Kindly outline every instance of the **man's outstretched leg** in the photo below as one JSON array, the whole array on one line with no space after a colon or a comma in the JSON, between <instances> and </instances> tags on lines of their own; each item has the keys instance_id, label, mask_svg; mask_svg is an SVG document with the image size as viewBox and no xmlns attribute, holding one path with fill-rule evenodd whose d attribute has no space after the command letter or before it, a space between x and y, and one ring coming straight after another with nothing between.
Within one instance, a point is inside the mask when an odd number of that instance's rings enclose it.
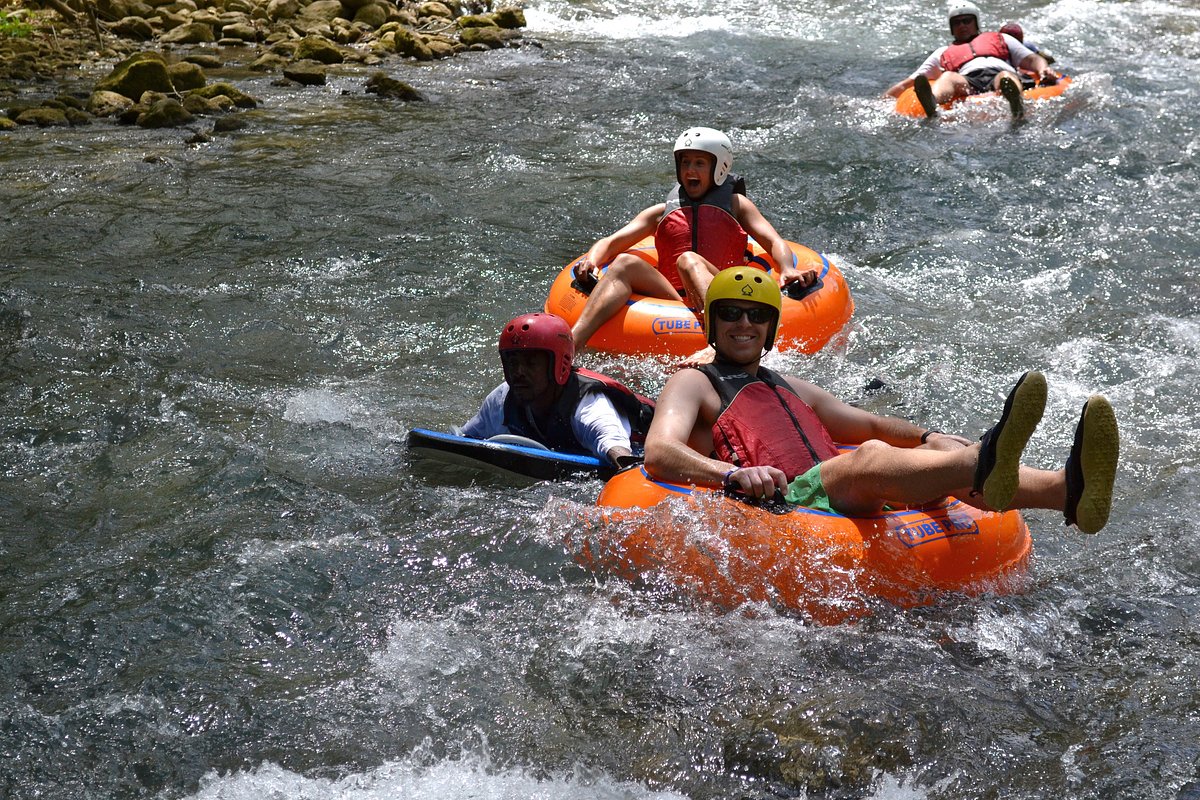
<instances>
[{"instance_id":1,"label":"man's outstretched leg","mask_svg":"<svg viewBox=\"0 0 1200 800\"><path fill-rule=\"evenodd\" d=\"M1022 376L1008 397L1000 421L984 435L980 445L951 450L938 450L894 447L880 441L865 442L857 449L824 462L821 466L821 479L832 506L843 514L856 515L878 512L884 504L921 505L954 494L966 494L967 487L973 485L989 508L1000 511L1009 507L1026 471L1021 468L1020 461L1025 446L1041 418L1046 402L1046 381L1040 372L1029 372Z\"/></svg>"}]
</instances>

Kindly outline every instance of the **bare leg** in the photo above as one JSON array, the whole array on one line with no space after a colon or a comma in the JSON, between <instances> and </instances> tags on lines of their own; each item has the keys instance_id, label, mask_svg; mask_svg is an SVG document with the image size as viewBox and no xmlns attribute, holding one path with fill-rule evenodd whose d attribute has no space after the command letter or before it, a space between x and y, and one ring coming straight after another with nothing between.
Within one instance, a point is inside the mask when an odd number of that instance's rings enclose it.
<instances>
[{"instance_id":1,"label":"bare leg","mask_svg":"<svg viewBox=\"0 0 1200 800\"><path fill-rule=\"evenodd\" d=\"M1019 78L1015 73L1001 72L996 77L993 83L993 88L1005 98L1009 105L1013 118L1018 120L1024 118L1024 107L1022 89Z\"/></svg>"},{"instance_id":2,"label":"bare leg","mask_svg":"<svg viewBox=\"0 0 1200 800\"><path fill-rule=\"evenodd\" d=\"M934 98L939 104L948 102L956 98L967 96L970 92L970 86L966 79L958 73L952 72L944 72L933 83L931 87Z\"/></svg>"},{"instance_id":3,"label":"bare leg","mask_svg":"<svg viewBox=\"0 0 1200 800\"><path fill-rule=\"evenodd\" d=\"M677 262L677 269L686 292L686 301L703 325L703 312L704 300L710 283L719 270L716 266L695 252L687 251L680 256ZM710 347L705 347L690 356L679 364L679 368L693 367L712 362L715 357L715 351Z\"/></svg>"},{"instance_id":4,"label":"bare leg","mask_svg":"<svg viewBox=\"0 0 1200 800\"><path fill-rule=\"evenodd\" d=\"M582 349L595 332L627 303L634 292L653 297L681 300L678 293L658 270L647 262L635 255L624 253L614 259L591 293L579 318L571 330L576 349Z\"/></svg>"}]
</instances>

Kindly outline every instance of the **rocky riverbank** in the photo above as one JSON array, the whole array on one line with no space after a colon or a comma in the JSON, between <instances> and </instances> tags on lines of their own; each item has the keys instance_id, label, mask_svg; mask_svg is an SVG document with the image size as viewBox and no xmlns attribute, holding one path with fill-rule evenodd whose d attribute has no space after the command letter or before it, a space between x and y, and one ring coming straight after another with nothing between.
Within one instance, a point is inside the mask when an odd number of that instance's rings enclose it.
<instances>
[{"instance_id":1,"label":"rocky riverbank","mask_svg":"<svg viewBox=\"0 0 1200 800\"><path fill-rule=\"evenodd\" d=\"M209 72L238 69L279 74L276 82L303 85L324 85L329 68L362 70L364 92L405 101L424 100L420 90L390 75L404 62L445 58L467 50L483 50L520 44L525 18L518 7L491 8L491 0L165 0L47 0L47 9L0 5L0 130L16 131L22 126L77 126L102 118L144 127L185 126L199 117L215 117L214 130L237 128L236 112L259 104L226 79L210 80Z\"/></svg>"}]
</instances>

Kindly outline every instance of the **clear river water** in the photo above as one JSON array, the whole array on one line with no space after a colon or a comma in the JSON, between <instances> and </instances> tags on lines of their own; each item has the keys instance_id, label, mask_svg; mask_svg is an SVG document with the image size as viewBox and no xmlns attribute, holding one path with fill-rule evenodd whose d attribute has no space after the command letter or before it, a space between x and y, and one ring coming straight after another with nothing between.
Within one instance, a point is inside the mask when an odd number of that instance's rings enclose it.
<instances>
[{"instance_id":1,"label":"clear river water","mask_svg":"<svg viewBox=\"0 0 1200 800\"><path fill-rule=\"evenodd\" d=\"M248 72L229 76L261 102L242 130L188 146L189 131L93 126L0 134L0 798L418 798L887 798L1200 798L1200 87L1200 6L1156 0L1021 0L984 8L985 24L1015 19L1076 78L1071 90L1014 126L994 103L925 124L895 116L881 94L944 39L942 12L927 2L532 0L525 47L386 68L427 94L429 103L398 104L363 93L365 73L342 69L322 88L283 88ZM462 424L501 375L494 343L504 320L541 306L553 275L594 240L668 192L671 142L691 124L729 131L753 199L785 236L827 254L845 271L858 307L848 329L816 357L771 355L769 365L799 373L869 408L975 437L993 422L1008 386L1024 369L1043 369L1051 383L1047 415L1027 454L1035 466L1062 464L1081 403L1094 390L1110 396L1123 428L1123 452L1111 525L1093 538L1064 527L1057 513L1026 513L1036 543L1027 587L1013 596L947 597L924 609L877 608L859 624L827 627L765 607L725 613L653 583L636 587L585 572L564 552L563 538L591 512L600 482L519 485L409 457L406 430ZM667 373L656 361L585 354L580 360L655 394Z\"/></svg>"}]
</instances>

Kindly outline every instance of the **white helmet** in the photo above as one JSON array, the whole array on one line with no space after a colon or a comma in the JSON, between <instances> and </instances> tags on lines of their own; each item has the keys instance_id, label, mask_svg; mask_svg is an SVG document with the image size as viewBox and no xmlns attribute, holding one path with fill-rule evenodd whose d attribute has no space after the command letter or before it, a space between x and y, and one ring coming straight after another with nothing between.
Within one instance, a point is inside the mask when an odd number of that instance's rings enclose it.
<instances>
[{"instance_id":1,"label":"white helmet","mask_svg":"<svg viewBox=\"0 0 1200 800\"><path fill-rule=\"evenodd\" d=\"M714 186L722 185L729 173L733 163L733 151L730 139L723 133L712 128L696 127L688 129L679 136L675 143L674 150L678 179L681 153L686 150L697 150L712 154L715 159L712 178Z\"/></svg>"},{"instance_id":2,"label":"white helmet","mask_svg":"<svg viewBox=\"0 0 1200 800\"><path fill-rule=\"evenodd\" d=\"M973 4L969 2L957 2L950 5L947 12L947 21L951 20L956 17L963 16L973 16L979 25L980 14L979 9Z\"/></svg>"}]
</instances>

